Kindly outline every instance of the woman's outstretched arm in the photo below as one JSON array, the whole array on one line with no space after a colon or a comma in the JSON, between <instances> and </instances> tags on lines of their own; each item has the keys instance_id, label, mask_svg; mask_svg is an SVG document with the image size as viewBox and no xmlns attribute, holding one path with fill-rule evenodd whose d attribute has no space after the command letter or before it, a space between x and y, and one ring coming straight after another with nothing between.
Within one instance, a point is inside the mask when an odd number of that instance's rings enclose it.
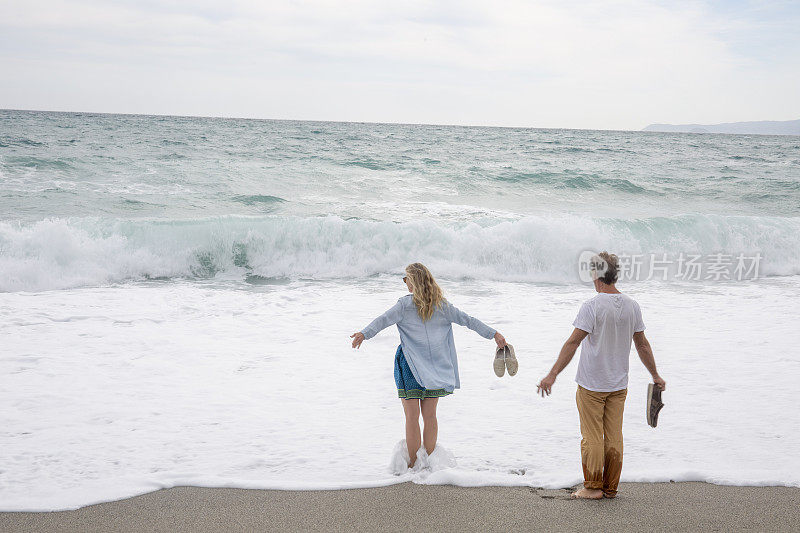
<instances>
[{"instance_id":1,"label":"woman's outstretched arm","mask_svg":"<svg viewBox=\"0 0 800 533\"><path fill-rule=\"evenodd\" d=\"M465 326L474 331L483 337L489 339L494 338L500 348L506 344L505 338L498 332L477 319L460 310L448 302L444 303L446 313L450 321L460 325Z\"/></svg>"},{"instance_id":2,"label":"woman's outstretched arm","mask_svg":"<svg viewBox=\"0 0 800 533\"><path fill-rule=\"evenodd\" d=\"M360 348L361 343L365 340L373 337L382 330L390 326L399 322L402 318L403 303L401 299L395 305L373 321L366 327L360 331L351 335L353 348Z\"/></svg>"}]
</instances>

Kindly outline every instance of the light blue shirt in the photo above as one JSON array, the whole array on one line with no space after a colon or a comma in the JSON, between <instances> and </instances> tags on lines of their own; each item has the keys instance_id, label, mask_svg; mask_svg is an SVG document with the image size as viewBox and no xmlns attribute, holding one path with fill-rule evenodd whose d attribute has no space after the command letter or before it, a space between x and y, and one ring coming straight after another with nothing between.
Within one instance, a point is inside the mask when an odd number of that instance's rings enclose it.
<instances>
[{"instance_id":1,"label":"light blue shirt","mask_svg":"<svg viewBox=\"0 0 800 533\"><path fill-rule=\"evenodd\" d=\"M396 304L361 331L366 339L370 339L384 329L396 323L400 336L402 350L415 379L426 389L444 389L449 392L460 387L457 356L453 337L452 322L467 327L485 338L490 339L495 335L496 331L485 324L461 311L445 300L429 320L423 322L418 313L411 294L400 298Z\"/></svg>"}]
</instances>

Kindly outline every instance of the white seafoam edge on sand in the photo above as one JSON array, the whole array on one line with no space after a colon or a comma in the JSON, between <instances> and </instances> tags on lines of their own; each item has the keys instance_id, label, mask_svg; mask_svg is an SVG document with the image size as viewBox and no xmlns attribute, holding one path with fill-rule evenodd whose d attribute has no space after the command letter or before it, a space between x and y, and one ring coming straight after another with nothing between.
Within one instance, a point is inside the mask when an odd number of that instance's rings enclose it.
<instances>
[{"instance_id":1,"label":"white seafoam edge on sand","mask_svg":"<svg viewBox=\"0 0 800 533\"><path fill-rule=\"evenodd\" d=\"M463 389L439 402L440 442L456 456L458 467L393 476L387 472L393 446L403 435L403 417L393 382L392 360L398 341L396 330L388 329L353 352L348 337L403 294L399 278L389 277L356 282L295 282L289 285L250 287L232 282L140 284L53 292L0 294L0 329L3 335L0 431L0 511L68 509L177 485L288 489L327 489L378 486L401 482L564 487L581 481L573 362L555 384L553 397L536 398L535 385L552 364L581 302L593 294L590 288L506 283L443 283L453 303L499 329L516 347L521 366L518 376L499 379L492 372L493 343L456 326ZM668 388L658 429L649 428L643 420L647 375L633 353L625 424L624 481L697 480L740 485L800 485L800 414L793 408L799 362L795 301L784 296L798 292L800 280L795 277L736 284L635 284L628 291L642 303L647 330Z\"/></svg>"}]
</instances>

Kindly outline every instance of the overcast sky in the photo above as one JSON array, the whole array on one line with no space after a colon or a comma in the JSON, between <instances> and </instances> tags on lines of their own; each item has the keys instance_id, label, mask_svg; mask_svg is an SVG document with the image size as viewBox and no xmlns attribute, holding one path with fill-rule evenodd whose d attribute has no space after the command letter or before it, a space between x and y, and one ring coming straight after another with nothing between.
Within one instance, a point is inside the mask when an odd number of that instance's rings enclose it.
<instances>
[{"instance_id":1,"label":"overcast sky","mask_svg":"<svg viewBox=\"0 0 800 533\"><path fill-rule=\"evenodd\" d=\"M800 119L800 2L738 1L473 1L326 1L88 0L0 0L0 108L326 120L614 129L639 129L652 122L707 123L752 120Z\"/></svg>"}]
</instances>

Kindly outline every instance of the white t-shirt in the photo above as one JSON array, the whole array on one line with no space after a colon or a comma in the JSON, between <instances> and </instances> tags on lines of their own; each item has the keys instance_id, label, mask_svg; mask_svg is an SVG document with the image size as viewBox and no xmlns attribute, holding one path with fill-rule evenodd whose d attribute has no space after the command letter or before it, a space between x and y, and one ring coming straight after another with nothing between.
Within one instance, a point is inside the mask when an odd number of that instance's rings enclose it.
<instances>
[{"instance_id":1,"label":"white t-shirt","mask_svg":"<svg viewBox=\"0 0 800 533\"><path fill-rule=\"evenodd\" d=\"M573 324L577 328L589 333L582 342L576 381L583 388L598 392L610 392L625 389L628 383L629 360L633 333L645 330L639 305L635 300L623 294L599 293L583 304Z\"/></svg>"}]
</instances>

